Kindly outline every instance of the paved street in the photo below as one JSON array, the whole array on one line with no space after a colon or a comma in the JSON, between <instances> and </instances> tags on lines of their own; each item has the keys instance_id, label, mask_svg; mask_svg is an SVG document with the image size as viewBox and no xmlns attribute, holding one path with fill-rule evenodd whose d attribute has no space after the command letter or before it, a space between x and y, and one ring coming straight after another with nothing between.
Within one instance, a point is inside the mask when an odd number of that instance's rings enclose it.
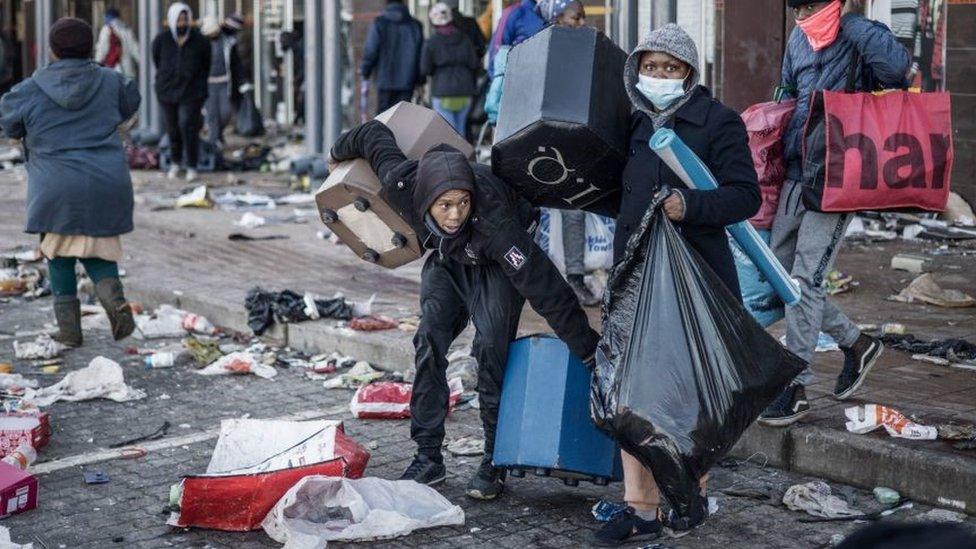
<instances>
[{"instance_id":1,"label":"paved street","mask_svg":"<svg viewBox=\"0 0 976 549\"><path fill-rule=\"evenodd\" d=\"M346 407L352 390L324 390L319 382L306 380L299 372L284 370L272 381L253 377L202 377L182 368L146 371L135 358L124 354L125 343L111 342L107 332L90 332L84 348L66 353L66 371L81 368L96 354L110 357L124 365L127 383L148 393L148 398L128 403L101 401L53 404L50 409L54 431L50 445L42 451L42 463L92 453L113 443L156 430L164 420L174 425L168 437L178 442L139 459L107 461L80 467L69 467L41 476L39 509L4 520L16 541L43 541L34 547L256 547L277 546L262 531L243 534L171 528L165 524L169 487L184 475L204 471L215 440L180 445L180 439L217 427L219 419L236 417L271 418L302 412L318 412L331 419L344 419L349 434L363 445L375 445L367 472L369 476L394 477L408 464L412 450L406 421L353 420ZM463 495L464 483L476 465L477 458L447 458L451 475L441 493L465 509L466 521L463 527L435 529L378 545L391 546L577 547L597 525L588 510L599 498L620 499L619 486L568 488L555 479L527 478L509 480L507 495L495 503L474 503ZM845 523L805 524L797 521L806 516L769 503L723 495L720 490L732 487L782 492L790 485L811 479L760 466L763 456L756 456L750 463L715 470L711 486L720 507L712 521L684 538L662 541L671 547L814 547L827 545L835 534L845 534L857 526ZM40 330L48 320L49 299L31 303L18 301L0 305L5 329ZM477 410L465 409L452 414L448 426L448 439L479 433ZM834 490L851 496L857 507L866 510L878 507L870 493L834 483ZM83 471L102 470L112 479L106 485L84 485ZM0 342L0 362L13 359L9 342ZM918 515L929 508L921 506L902 516ZM57 376L38 376L45 385L56 380ZM14 362L20 372L26 362Z\"/></svg>"},{"instance_id":2,"label":"paved street","mask_svg":"<svg viewBox=\"0 0 976 549\"><path fill-rule=\"evenodd\" d=\"M362 421L349 418L350 390L327 390L293 370L282 369L273 381L252 377L202 377L182 368L147 371L123 350L137 341L111 342L107 332L88 331L85 347L66 353L65 367L55 376L31 375L47 386L101 354L124 365L127 383L148 393L147 399L126 403L99 401L54 404L49 408L54 432L37 465L92 454L115 442L151 432L167 420L173 425L160 448L134 460L116 460L62 468L41 475L39 509L3 520L17 542L35 542L35 547L262 547L277 545L261 532L237 534L166 527L169 487L185 475L205 470L221 418L274 418L300 413L345 420L348 433L363 445L375 446L366 474L386 478L397 477L413 455L406 421ZM138 173L137 231L125 238L127 285L149 295L192 297L203 306L234 308L240 324L244 293L253 285L314 291L327 296L338 290L355 300L377 293L376 312L402 317L416 313L417 264L394 272L371 267L340 248L314 236L320 223L274 225L248 231L232 225L241 213L180 210L153 211L153 205L179 193L181 186L152 174ZM579 546L597 525L588 512L599 499L620 500L620 486L569 488L549 478L510 479L505 497L493 503L472 503L463 494L463 486L477 464L477 458L447 458L451 476L441 492L466 510L464 527L434 529L376 545L393 547L416 546L556 547ZM821 547L858 527L850 523L800 523L805 516L776 504L722 494L723 489L751 488L781 494L789 485L814 479L765 465L765 455L759 454L714 470L709 492L717 498L719 512L703 527L682 538L661 540L666 547ZM883 298L903 287L912 276L886 267L896 251L923 251L928 245L897 242L851 247L840 257L839 268L853 275L862 285L837 301L860 323L901 322L920 337L973 337L973 312L886 302ZM905 412L926 418L976 422L976 375L912 361L907 354L889 350L857 402L897 403ZM38 330L53 322L50 297L33 302L16 299L0 304L0 362L14 362L16 372L31 374L28 363L14 360L10 334ZM22 172L0 171L0 250L36 241L21 231L25 187ZM839 352L817 355L823 375L812 393L817 413L803 424L843 431L842 405L824 397L838 369ZM973 290L974 257L946 256L935 259L941 280L948 287ZM942 456L973 466L972 458L941 441L923 442L895 441L878 432L862 440ZM461 409L448 418L448 439L479 433L477 410ZM864 512L879 508L870 492L831 481L832 487ZM248 176L248 184L228 188L286 194L284 182ZM283 234L290 239L264 242L230 242L226 235L236 232L258 235ZM86 486L82 472L101 469L111 477L108 485ZM396 357L410 356L409 334L392 334ZM527 315L522 331L541 329L540 321ZM223 193L228 180L215 176L208 181ZM915 517L931 508L919 505L899 517ZM289 214L290 208L278 208L272 215ZM402 362L383 366L405 368Z\"/></svg>"}]
</instances>

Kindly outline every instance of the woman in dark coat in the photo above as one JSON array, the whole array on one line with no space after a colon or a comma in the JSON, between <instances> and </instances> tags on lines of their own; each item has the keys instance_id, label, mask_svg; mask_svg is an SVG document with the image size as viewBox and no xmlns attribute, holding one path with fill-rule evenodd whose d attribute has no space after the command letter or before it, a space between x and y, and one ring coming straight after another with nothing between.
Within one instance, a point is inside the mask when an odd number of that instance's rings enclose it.
<instances>
[{"instance_id":1,"label":"woman in dark coat","mask_svg":"<svg viewBox=\"0 0 976 549\"><path fill-rule=\"evenodd\" d=\"M445 3L437 3L431 9L429 14L434 30L432 36L425 41L421 52L420 71L422 76L431 79L431 92L433 108L445 118L458 133L464 137L466 133L466 123L472 100L477 91L476 84L476 77L480 64L475 47L471 40L452 23L452 10Z\"/></svg>"},{"instance_id":2,"label":"woman in dark coat","mask_svg":"<svg viewBox=\"0 0 976 549\"><path fill-rule=\"evenodd\" d=\"M618 202L601 204L594 210L617 218L614 246L614 262L621 261L627 241L639 225L652 199L665 187L671 188L662 208L690 246L695 249L735 296L741 298L736 269L724 227L751 217L758 211L761 201L756 172L752 163L745 126L738 114L711 97L707 89L699 85L698 53L693 40L677 25L669 24L649 34L628 58L624 74L626 89L635 109L632 118L629 158L623 173L622 196ZM625 500L630 507L594 535L594 544L615 545L655 538L663 526L658 518L659 493L652 474L625 451L622 455L624 467ZM648 146L650 136L661 127L671 128L702 160L718 181L719 189L708 191L688 189ZM693 526L705 520L708 509L701 508L688 519Z\"/></svg>"},{"instance_id":3,"label":"woman in dark coat","mask_svg":"<svg viewBox=\"0 0 976 549\"><path fill-rule=\"evenodd\" d=\"M92 62L93 34L91 27L80 19L62 18L51 27L50 36L53 61L16 86L0 100L0 125L8 137L23 139L27 160L28 186L26 232L41 234L41 251L48 261L56 317L59 329L58 340L71 347L82 344L80 303L76 293L75 263L80 260L95 286L95 293L107 311L115 339L127 337L134 329L132 314L124 296L117 263L122 256L120 236L133 230L133 191L128 167L117 127L136 113L141 102L136 82L115 71Z\"/></svg>"}]
</instances>

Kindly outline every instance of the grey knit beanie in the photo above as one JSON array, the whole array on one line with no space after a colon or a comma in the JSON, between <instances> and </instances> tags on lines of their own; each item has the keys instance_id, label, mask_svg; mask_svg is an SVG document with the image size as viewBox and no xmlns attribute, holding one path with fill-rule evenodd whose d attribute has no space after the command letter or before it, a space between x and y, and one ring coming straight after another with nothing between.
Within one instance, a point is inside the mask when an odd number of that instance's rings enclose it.
<instances>
[{"instance_id":1,"label":"grey knit beanie","mask_svg":"<svg viewBox=\"0 0 976 549\"><path fill-rule=\"evenodd\" d=\"M636 88L638 82L639 66L641 55L646 52L662 52L670 55L688 64L692 71L687 80L686 96L667 109L672 113L685 103L694 89L700 82L698 51L693 40L678 24L670 23L649 33L636 47L627 59L624 71L625 88L632 103L638 109L652 115L658 115L651 104Z\"/></svg>"}]
</instances>

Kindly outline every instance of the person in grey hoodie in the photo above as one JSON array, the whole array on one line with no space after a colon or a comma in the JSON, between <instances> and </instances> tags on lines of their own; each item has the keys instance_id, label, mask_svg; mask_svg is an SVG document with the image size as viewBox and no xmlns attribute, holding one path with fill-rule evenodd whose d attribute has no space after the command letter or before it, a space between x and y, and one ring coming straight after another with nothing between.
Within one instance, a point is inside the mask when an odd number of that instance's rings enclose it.
<instances>
[{"instance_id":1,"label":"person in grey hoodie","mask_svg":"<svg viewBox=\"0 0 976 549\"><path fill-rule=\"evenodd\" d=\"M867 19L859 14L857 0L788 0L797 24L789 39L782 70L782 83L787 96L797 98L797 106L783 138L787 165L787 178L780 192L778 208L772 225L770 246L782 264L800 284L802 298L796 306L786 308L786 347L811 366L820 330L837 340L845 358L842 371L835 384L834 397L839 400L849 398L861 385L883 350L882 342L865 334L835 305L829 301L822 284L833 265L852 215L845 213L827 213L808 210L801 199L803 167L802 138L813 92L820 90L841 90L845 88L854 53L860 54L861 63L855 87L868 91L905 86L911 60L910 54L885 25ZM802 418L810 410L804 387L814 380L813 370L808 367L764 412L758 422L772 426L786 426Z\"/></svg>"},{"instance_id":2,"label":"person in grey hoodie","mask_svg":"<svg viewBox=\"0 0 976 549\"><path fill-rule=\"evenodd\" d=\"M41 252L47 257L60 343L75 347L82 344L80 302L76 294L75 261L81 261L94 285L96 295L107 312L115 340L132 334L134 326L131 310L125 299L117 263L122 256L120 235L133 231L133 189L118 127L138 111L140 96L136 83L115 70L99 66L92 60L93 30L85 21L73 18L61 18L50 29L50 43L53 61L17 85L0 99L0 126L8 137L23 140L27 161L28 186L26 232L41 234Z\"/></svg>"}]
</instances>

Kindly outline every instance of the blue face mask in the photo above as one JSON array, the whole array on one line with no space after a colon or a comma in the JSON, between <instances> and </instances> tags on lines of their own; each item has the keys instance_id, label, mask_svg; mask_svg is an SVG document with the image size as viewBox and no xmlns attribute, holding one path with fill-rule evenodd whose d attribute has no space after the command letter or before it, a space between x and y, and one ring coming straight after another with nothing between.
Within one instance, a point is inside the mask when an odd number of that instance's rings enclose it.
<instances>
[{"instance_id":1,"label":"blue face mask","mask_svg":"<svg viewBox=\"0 0 976 549\"><path fill-rule=\"evenodd\" d=\"M656 78L638 74L639 80L636 87L654 106L657 110L662 111L668 108L685 94L684 85L684 79L676 79Z\"/></svg>"}]
</instances>

